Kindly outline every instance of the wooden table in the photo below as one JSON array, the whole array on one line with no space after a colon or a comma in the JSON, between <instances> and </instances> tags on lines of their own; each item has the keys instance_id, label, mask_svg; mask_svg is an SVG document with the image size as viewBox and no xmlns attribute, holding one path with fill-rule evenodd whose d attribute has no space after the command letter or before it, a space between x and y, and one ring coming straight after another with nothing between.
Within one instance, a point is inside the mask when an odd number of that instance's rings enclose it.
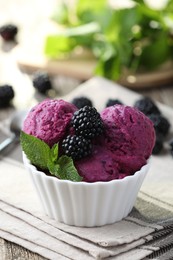
<instances>
[{"instance_id":1,"label":"wooden table","mask_svg":"<svg viewBox=\"0 0 173 260\"><path fill-rule=\"evenodd\" d=\"M31 80L28 75L23 75L21 71L19 71L14 61L11 57L11 52L4 52L3 47L2 49L3 44L1 41L1 51L0 55L1 59L0 64L0 84L7 83L11 84L15 87L17 98L16 96L15 106L19 108L23 108L27 101L27 105L32 105L36 101L35 98L34 90L31 86ZM6 260L21 259L39 260L44 259L38 255L31 252L20 246L0 238L0 259ZM157 88L138 89L137 92L144 95L150 96L153 100L158 101L167 105L173 107L173 82L171 86L165 86ZM16 11L16 6L14 5L14 1L7 0L1 4L1 8L5 13L7 10L9 15L13 15L17 16ZM73 80L73 84L66 84L66 88L64 91L63 86L59 90L59 94L61 95L65 94L76 86L81 82ZM26 11L27 6L26 1L17 1L18 5L22 10ZM34 99L29 99L26 92L22 99L20 100L22 95L22 91L28 91L29 95L34 95ZM18 23L22 22L17 17ZM25 23L28 24L26 20L25 19ZM34 1L29 1L32 2L34 5ZM26 14L23 12L23 16ZM2 22L2 16L1 18L1 24ZM68 78L66 82L69 82ZM41 95L39 98L42 99ZM32 11L30 8L30 13ZM23 88L25 84L25 89ZM29 15L27 12L27 16ZM15 19L13 16L13 20Z\"/></svg>"}]
</instances>

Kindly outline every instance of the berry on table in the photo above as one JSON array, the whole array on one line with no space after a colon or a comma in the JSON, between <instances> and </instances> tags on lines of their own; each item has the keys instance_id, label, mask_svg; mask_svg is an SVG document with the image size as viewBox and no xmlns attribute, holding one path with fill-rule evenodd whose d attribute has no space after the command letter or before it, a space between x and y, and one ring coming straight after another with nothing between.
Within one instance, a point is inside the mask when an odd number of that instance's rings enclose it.
<instances>
[{"instance_id":1,"label":"berry on table","mask_svg":"<svg viewBox=\"0 0 173 260\"><path fill-rule=\"evenodd\" d=\"M161 113L158 107L152 99L148 97L144 97L138 100L134 103L134 107L135 107L146 115L155 114L161 114Z\"/></svg>"},{"instance_id":2,"label":"berry on table","mask_svg":"<svg viewBox=\"0 0 173 260\"><path fill-rule=\"evenodd\" d=\"M159 138L159 135L156 135L156 139L154 147L152 151L153 156L154 155L156 155L160 154L163 148L163 140L160 136Z\"/></svg>"},{"instance_id":3,"label":"berry on table","mask_svg":"<svg viewBox=\"0 0 173 260\"><path fill-rule=\"evenodd\" d=\"M1 108L9 106L11 100L13 99L15 94L12 86L5 84L7 85L4 85L0 86L0 106Z\"/></svg>"},{"instance_id":4,"label":"berry on table","mask_svg":"<svg viewBox=\"0 0 173 260\"><path fill-rule=\"evenodd\" d=\"M39 72L41 71L37 72L36 72L33 77L33 85L36 90L41 93L44 94L49 90L53 87L52 86L50 78L48 74L44 72Z\"/></svg>"},{"instance_id":5,"label":"berry on table","mask_svg":"<svg viewBox=\"0 0 173 260\"><path fill-rule=\"evenodd\" d=\"M170 150L172 157L173 155L173 138L169 141Z\"/></svg>"},{"instance_id":6,"label":"berry on table","mask_svg":"<svg viewBox=\"0 0 173 260\"><path fill-rule=\"evenodd\" d=\"M18 30L17 26L13 24L6 24L0 27L0 34L2 38L6 41L14 41L17 34Z\"/></svg>"},{"instance_id":7,"label":"berry on table","mask_svg":"<svg viewBox=\"0 0 173 260\"><path fill-rule=\"evenodd\" d=\"M163 137L167 135L169 131L170 127L170 123L169 122L164 116L156 114L152 114L148 116L152 122L153 122L156 133L157 134L159 134L163 136Z\"/></svg>"},{"instance_id":8,"label":"berry on table","mask_svg":"<svg viewBox=\"0 0 173 260\"><path fill-rule=\"evenodd\" d=\"M88 98L84 96L79 96L81 97L72 98L74 99L70 102L73 104L79 109L85 106L91 106L92 107L93 106L92 101Z\"/></svg>"},{"instance_id":9,"label":"berry on table","mask_svg":"<svg viewBox=\"0 0 173 260\"><path fill-rule=\"evenodd\" d=\"M66 155L71 157L75 160L78 160L87 156L91 154L91 150L92 148L91 141L88 139L83 138L85 137L79 136L75 136L77 135L72 136L68 135L62 142L62 147L63 151Z\"/></svg>"},{"instance_id":10,"label":"berry on table","mask_svg":"<svg viewBox=\"0 0 173 260\"><path fill-rule=\"evenodd\" d=\"M106 107L108 107L118 104L124 104L118 99L108 99L108 101L106 103Z\"/></svg>"},{"instance_id":11,"label":"berry on table","mask_svg":"<svg viewBox=\"0 0 173 260\"><path fill-rule=\"evenodd\" d=\"M72 125L75 130L75 133L89 139L93 139L92 138L100 135L103 133L104 127L103 122L100 116L95 107L92 107L86 106L76 111L73 116L71 122Z\"/></svg>"}]
</instances>

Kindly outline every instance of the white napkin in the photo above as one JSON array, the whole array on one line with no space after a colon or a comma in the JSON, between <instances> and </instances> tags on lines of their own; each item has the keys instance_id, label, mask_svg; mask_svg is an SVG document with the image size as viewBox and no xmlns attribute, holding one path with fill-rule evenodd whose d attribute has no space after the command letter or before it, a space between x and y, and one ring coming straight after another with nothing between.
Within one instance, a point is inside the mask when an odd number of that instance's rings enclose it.
<instances>
[{"instance_id":1,"label":"white napkin","mask_svg":"<svg viewBox=\"0 0 173 260\"><path fill-rule=\"evenodd\" d=\"M43 212L36 194L28 175L22 164L11 159L7 158L1 158L0 163L0 172L1 176L0 189L0 236L11 241L19 244L47 258L56 259L61 255L64 257L69 257L72 259L82 259L103 258L111 256L117 257L114 259L121 259L123 253L130 257L134 254L134 259L140 259L141 255L146 256L156 249L155 247L148 247L142 248L141 245L153 239L152 235L154 231L161 230L163 229L162 225L152 224L130 216L120 222L110 225L94 228L85 228L70 226L55 221L46 216Z\"/></svg>"}]
</instances>

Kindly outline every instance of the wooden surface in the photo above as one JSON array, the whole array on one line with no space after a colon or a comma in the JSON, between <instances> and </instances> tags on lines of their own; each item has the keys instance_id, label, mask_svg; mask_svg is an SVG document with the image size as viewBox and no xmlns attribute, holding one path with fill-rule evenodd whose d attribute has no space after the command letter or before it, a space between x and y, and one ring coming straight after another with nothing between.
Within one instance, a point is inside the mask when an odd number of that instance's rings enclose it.
<instances>
[{"instance_id":1,"label":"wooden surface","mask_svg":"<svg viewBox=\"0 0 173 260\"><path fill-rule=\"evenodd\" d=\"M20 71L16 65L15 61L11 55L11 45L5 46L1 39L0 68L0 84L8 83L14 85L16 93L16 98L14 104L15 108L21 108L27 105L31 105L35 103L37 98L31 83L30 77ZM3 15L1 15L1 23L8 21L16 21L17 18L17 24L23 22L22 18L31 16L34 9L30 7L28 11L26 7L29 5L26 1L12 1L8 0L4 1L1 1L0 5L1 13L3 10ZM20 260L39 260L43 259L43 258L13 243L4 240L0 237L0 259L5 260ZM173 107L173 86L164 86L157 88L136 89L136 92L152 97L154 101L159 101L169 106ZM75 87L81 82L77 80L63 79L58 86L59 95L67 94L67 93L75 88ZM22 12L23 17L19 16L19 11L16 15L16 3L20 8L24 8ZM24 27L19 35L19 41L25 34L25 30L32 27L32 25L29 27ZM28 26L28 22L24 19L24 25ZM34 1L29 1L30 3L35 4ZM32 22L34 23L34 18L32 17ZM33 95L33 98L28 98ZM46 14L46 7L44 11ZM9 16L5 15L9 13Z\"/></svg>"}]
</instances>

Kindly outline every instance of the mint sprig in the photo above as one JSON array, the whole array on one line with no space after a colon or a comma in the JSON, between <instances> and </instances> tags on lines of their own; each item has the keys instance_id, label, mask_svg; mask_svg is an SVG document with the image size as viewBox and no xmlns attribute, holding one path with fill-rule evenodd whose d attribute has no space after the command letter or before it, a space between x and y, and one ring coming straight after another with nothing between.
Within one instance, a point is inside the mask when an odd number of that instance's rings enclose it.
<instances>
[{"instance_id":1,"label":"mint sprig","mask_svg":"<svg viewBox=\"0 0 173 260\"><path fill-rule=\"evenodd\" d=\"M52 147L51 148L43 141L38 138L21 131L20 138L20 142L23 150L27 157L33 165L34 165L44 170L48 169L50 173L60 179L69 180L77 182L82 180L82 177L78 174L77 170L74 165L72 158L65 155L63 155L59 157L59 149L58 144L56 144Z\"/></svg>"},{"instance_id":2,"label":"mint sprig","mask_svg":"<svg viewBox=\"0 0 173 260\"><path fill-rule=\"evenodd\" d=\"M52 163L54 162L50 160L48 163L48 168L51 174L52 174L58 177L59 177L60 175L61 179L75 181L81 181L82 179L82 178L78 173L74 165L72 158L65 155L62 156L57 159L57 163Z\"/></svg>"},{"instance_id":3,"label":"mint sprig","mask_svg":"<svg viewBox=\"0 0 173 260\"><path fill-rule=\"evenodd\" d=\"M95 58L96 66L93 74L101 76L114 80L120 79L126 75L126 70L130 73L148 72L156 69L167 61L173 61L172 51L173 47L172 34L172 20L173 0L168 0L160 10L154 8L143 0L134 0L131 7L116 8L109 4L107 0L92 1L92 5L89 0L78 0L72 9L68 2L62 1L62 6L58 4L54 9L54 21L63 26L64 31L57 31L56 35L49 34L45 38L45 43L44 54L49 58L56 59L60 59L64 56L65 58L71 55L79 46L85 49L90 50Z\"/></svg>"},{"instance_id":4,"label":"mint sprig","mask_svg":"<svg viewBox=\"0 0 173 260\"><path fill-rule=\"evenodd\" d=\"M48 159L50 156L50 149L48 145L46 143L39 139L33 136L27 134L22 131L21 132L20 137L20 141L22 148L25 153L27 157L31 162L33 164L37 166L42 169L47 169L47 165Z\"/></svg>"}]
</instances>

